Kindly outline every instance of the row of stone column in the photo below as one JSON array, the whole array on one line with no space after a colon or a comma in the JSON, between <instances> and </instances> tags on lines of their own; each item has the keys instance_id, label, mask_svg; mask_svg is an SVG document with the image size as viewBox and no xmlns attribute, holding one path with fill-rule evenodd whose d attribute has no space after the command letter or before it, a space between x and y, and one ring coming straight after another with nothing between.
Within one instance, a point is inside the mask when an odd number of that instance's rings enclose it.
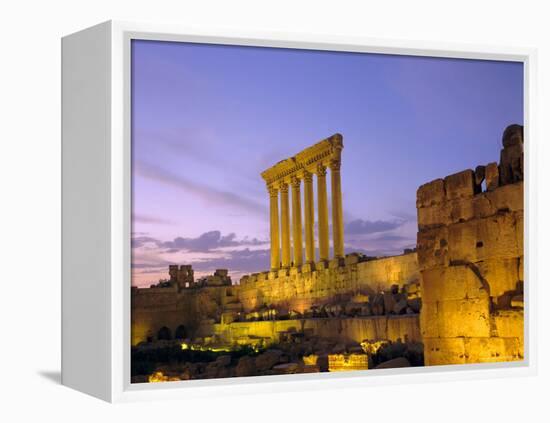
<instances>
[{"instance_id":1,"label":"row of stone column","mask_svg":"<svg viewBox=\"0 0 550 423\"><path fill-rule=\"evenodd\" d=\"M304 170L302 174L292 176L290 182L292 193L292 223L290 219L289 194L289 187L287 182L281 182L268 186L270 197L271 261L271 269L288 268L293 262L293 266L300 266L304 263L303 256L302 227L302 211L301 182L304 181L305 263L315 263L314 213L313 174ZM331 178L331 188L334 258L344 257L343 230L343 217L340 172L340 162L335 160L330 162ZM329 233L328 210L326 179L327 169L324 165L318 164L315 173L317 177L319 255L319 260L329 260ZM292 228L293 259L291 264L291 225ZM279 212L279 196L280 200L280 215Z\"/></svg>"}]
</instances>

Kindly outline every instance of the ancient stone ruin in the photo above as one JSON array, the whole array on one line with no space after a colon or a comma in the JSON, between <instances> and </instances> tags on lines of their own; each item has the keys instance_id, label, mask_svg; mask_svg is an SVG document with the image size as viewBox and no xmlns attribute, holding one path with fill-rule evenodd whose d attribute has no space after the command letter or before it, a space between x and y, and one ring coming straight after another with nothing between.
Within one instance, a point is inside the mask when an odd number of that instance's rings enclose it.
<instances>
[{"instance_id":1,"label":"ancient stone ruin","mask_svg":"<svg viewBox=\"0 0 550 423\"><path fill-rule=\"evenodd\" d=\"M132 309L133 381L163 381L205 378L369 369L426 365L473 363L519 360L523 358L523 127L513 124L504 130L500 162L478 166L422 185L417 192L418 232L416 248L392 257L368 257L357 253L345 255L340 171L343 138L336 134L269 168L262 175L269 193L271 240L270 270L242 277L238 284L232 283L228 270L219 269L212 275L195 280L191 265L171 265L168 270L169 279L145 289L132 288ZM141 359L167 350L182 363L150 368ZM329 223L326 178L328 168L331 180L333 258L329 257ZM317 214L319 240L314 237L315 206L313 202L313 177L317 178ZM302 238L302 181L304 188L304 244ZM292 209L289 203L289 184L291 188Z\"/></svg>"},{"instance_id":2,"label":"ancient stone ruin","mask_svg":"<svg viewBox=\"0 0 550 423\"><path fill-rule=\"evenodd\" d=\"M421 288L423 303L420 321L426 365L508 361L522 359L524 326L523 311L523 266L524 262L523 237L524 232L523 215L524 206L523 183L523 127L513 124L504 130L500 162L477 167L475 171L467 170L427 183L417 190L418 225L419 229L417 241L419 270L421 274Z\"/></svg>"}]
</instances>

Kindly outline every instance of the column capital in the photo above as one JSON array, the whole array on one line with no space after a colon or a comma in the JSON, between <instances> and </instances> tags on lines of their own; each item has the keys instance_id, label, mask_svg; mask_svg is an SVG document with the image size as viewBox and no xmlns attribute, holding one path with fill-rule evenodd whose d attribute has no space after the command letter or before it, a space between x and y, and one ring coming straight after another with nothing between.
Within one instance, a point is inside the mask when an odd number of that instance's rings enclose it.
<instances>
[{"instance_id":1,"label":"column capital","mask_svg":"<svg viewBox=\"0 0 550 423\"><path fill-rule=\"evenodd\" d=\"M289 185L285 182L280 182L279 185L279 189L281 192L282 193L287 194L289 189L288 186Z\"/></svg>"},{"instance_id":2,"label":"column capital","mask_svg":"<svg viewBox=\"0 0 550 423\"><path fill-rule=\"evenodd\" d=\"M325 166L321 163L320 162L317 166L316 171L317 176L320 177L325 177L327 173L326 166Z\"/></svg>"},{"instance_id":3,"label":"column capital","mask_svg":"<svg viewBox=\"0 0 550 423\"><path fill-rule=\"evenodd\" d=\"M313 177L312 173L308 172L309 171L305 171L304 170L303 175L304 182L309 183L313 182Z\"/></svg>"},{"instance_id":4,"label":"column capital","mask_svg":"<svg viewBox=\"0 0 550 423\"><path fill-rule=\"evenodd\" d=\"M300 188L301 180L295 175L294 174L291 178L291 184L293 188Z\"/></svg>"},{"instance_id":5,"label":"column capital","mask_svg":"<svg viewBox=\"0 0 550 423\"><path fill-rule=\"evenodd\" d=\"M331 160L329 166L332 172L335 172L340 171L341 165L341 161L339 160Z\"/></svg>"},{"instance_id":6,"label":"column capital","mask_svg":"<svg viewBox=\"0 0 550 423\"><path fill-rule=\"evenodd\" d=\"M273 198L278 196L278 189L277 187L272 185L268 185L267 188L269 195L269 196Z\"/></svg>"}]
</instances>

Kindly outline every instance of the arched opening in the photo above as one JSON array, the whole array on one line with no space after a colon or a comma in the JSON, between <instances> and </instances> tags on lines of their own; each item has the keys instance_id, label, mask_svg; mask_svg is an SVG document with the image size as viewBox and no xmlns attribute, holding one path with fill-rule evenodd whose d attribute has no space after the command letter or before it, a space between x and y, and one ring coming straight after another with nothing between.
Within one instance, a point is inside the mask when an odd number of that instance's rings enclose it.
<instances>
[{"instance_id":1,"label":"arched opening","mask_svg":"<svg viewBox=\"0 0 550 423\"><path fill-rule=\"evenodd\" d=\"M171 340L172 338L171 332L169 328L165 327L163 327L158 331L157 338L159 340Z\"/></svg>"},{"instance_id":2,"label":"arched opening","mask_svg":"<svg viewBox=\"0 0 550 423\"><path fill-rule=\"evenodd\" d=\"M174 338L179 340L184 339L185 339L187 335L186 330L184 325L181 325L176 328L176 329Z\"/></svg>"}]
</instances>

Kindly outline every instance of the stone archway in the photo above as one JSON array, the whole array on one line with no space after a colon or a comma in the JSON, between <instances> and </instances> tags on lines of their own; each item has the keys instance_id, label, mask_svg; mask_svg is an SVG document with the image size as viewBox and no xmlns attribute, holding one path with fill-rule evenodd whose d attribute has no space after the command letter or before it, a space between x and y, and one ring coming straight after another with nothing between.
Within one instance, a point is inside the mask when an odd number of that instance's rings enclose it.
<instances>
[{"instance_id":1,"label":"stone archway","mask_svg":"<svg viewBox=\"0 0 550 423\"><path fill-rule=\"evenodd\" d=\"M175 331L174 338L175 339L181 340L186 338L187 337L187 333L186 329L184 325L179 325L176 329Z\"/></svg>"},{"instance_id":2,"label":"stone archway","mask_svg":"<svg viewBox=\"0 0 550 423\"><path fill-rule=\"evenodd\" d=\"M157 339L160 340L170 340L172 339L172 335L171 331L168 327L164 326L158 331L157 335Z\"/></svg>"}]
</instances>

